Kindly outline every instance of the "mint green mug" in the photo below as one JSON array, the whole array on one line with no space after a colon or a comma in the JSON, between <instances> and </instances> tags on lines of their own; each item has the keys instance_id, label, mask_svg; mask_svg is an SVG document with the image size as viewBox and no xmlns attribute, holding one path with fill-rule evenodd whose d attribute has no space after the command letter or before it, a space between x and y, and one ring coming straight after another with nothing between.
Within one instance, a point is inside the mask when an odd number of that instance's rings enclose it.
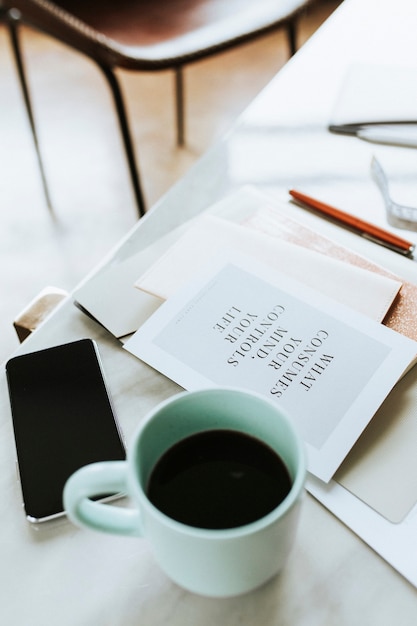
<instances>
[{"instance_id":1,"label":"mint green mug","mask_svg":"<svg viewBox=\"0 0 417 626\"><path fill-rule=\"evenodd\" d=\"M215 388L191 392L182 392L158 405L140 425L133 440L127 460L96 463L82 468L70 477L64 489L64 504L68 517L76 524L100 531L147 539L162 570L176 583L189 591L212 597L226 597L245 593L265 583L282 569L293 544L306 474L304 447L290 420L280 407L261 395L237 389ZM205 523L194 525L170 516L151 501L148 492L150 478L161 459L168 451L179 450L179 442L190 441L191 450L199 434L208 432L222 436L226 434L253 440L283 462L289 479L288 493L269 511L254 520L229 527L204 527ZM132 508L122 508L90 500L94 496L120 492L126 493L132 501ZM221 479L214 490L214 498L225 489L226 481ZM220 512L220 505L207 506L207 516ZM255 487L255 497L250 496L249 509L258 501L258 487ZM233 479L239 483L242 471L232 471ZM193 454L188 450L183 459L189 460ZM273 483L272 493L276 494L278 487ZM213 477L211 468L207 477L210 481Z\"/></svg>"}]
</instances>

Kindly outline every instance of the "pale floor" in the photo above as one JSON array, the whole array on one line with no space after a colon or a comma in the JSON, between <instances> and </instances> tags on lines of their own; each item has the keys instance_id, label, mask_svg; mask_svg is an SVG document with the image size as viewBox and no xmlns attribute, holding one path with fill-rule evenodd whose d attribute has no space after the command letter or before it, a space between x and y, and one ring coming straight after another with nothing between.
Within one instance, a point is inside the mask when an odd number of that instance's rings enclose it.
<instances>
[{"instance_id":1,"label":"pale floor","mask_svg":"<svg viewBox=\"0 0 417 626\"><path fill-rule=\"evenodd\" d=\"M55 214L51 216L45 202L31 138L12 59L7 34L1 25L0 30L0 285L1 292L0 319L1 336L0 358L3 362L19 344L12 324L14 317L45 285L54 285L70 290L88 273L137 220L136 211L116 121L107 87L95 66L83 57L42 35L24 30L25 52L38 127ZM147 205L152 206L213 142L227 130L239 114L282 66L287 58L286 37L279 31L256 42L188 67L185 74L187 93L187 147L180 149L176 148L174 128L173 77L171 72L152 74L120 74L132 120ZM299 45L303 43L339 4L341 0L323 0L310 7L300 22Z\"/></svg>"}]
</instances>

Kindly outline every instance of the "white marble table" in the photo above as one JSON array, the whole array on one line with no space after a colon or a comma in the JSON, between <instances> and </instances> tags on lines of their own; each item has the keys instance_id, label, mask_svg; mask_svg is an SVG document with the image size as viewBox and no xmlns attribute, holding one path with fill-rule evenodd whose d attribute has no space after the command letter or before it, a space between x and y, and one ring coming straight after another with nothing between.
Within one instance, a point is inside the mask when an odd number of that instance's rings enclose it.
<instances>
[{"instance_id":1,"label":"white marble table","mask_svg":"<svg viewBox=\"0 0 417 626\"><path fill-rule=\"evenodd\" d=\"M64 519L34 528L26 522L20 503L20 489L15 476L15 454L4 370L0 376L0 484L1 488L0 589L0 620L2 624L41 626L99 626L221 625L340 626L362 624L384 626L416 624L417 612L417 592L411 585L312 497L306 494L297 541L285 571L266 586L246 596L218 601L195 596L177 587L160 572L145 541L107 536L76 528ZM215 147L148 214L109 255L104 264L127 258L234 188L249 182L276 197L285 199L288 187L301 187L348 210L380 206L378 194L369 180L368 163L374 147L354 139L331 135L325 130L345 69L353 62L417 64L417 15L413 0L346 0L339 10L290 62L241 117L233 131ZM24 352L89 335L98 342L115 407L127 441L146 412L160 400L176 392L179 388L127 353L113 337L74 306L70 297L18 350ZM401 175L411 191L417 192L417 152L398 153L395 159L402 159ZM361 239L301 212L297 214L359 250L365 249ZM367 244L366 253L396 269L395 254ZM377 151L389 164L394 158L392 148L378 147ZM417 282L417 266L410 260L407 276Z\"/></svg>"}]
</instances>

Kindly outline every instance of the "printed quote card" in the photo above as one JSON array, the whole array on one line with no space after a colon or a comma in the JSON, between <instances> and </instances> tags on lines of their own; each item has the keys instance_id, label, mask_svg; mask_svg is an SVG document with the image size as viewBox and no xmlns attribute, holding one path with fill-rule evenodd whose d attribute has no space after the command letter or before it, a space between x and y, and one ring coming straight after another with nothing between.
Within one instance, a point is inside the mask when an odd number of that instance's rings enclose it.
<instances>
[{"instance_id":1,"label":"printed quote card","mask_svg":"<svg viewBox=\"0 0 417 626\"><path fill-rule=\"evenodd\" d=\"M154 313L125 345L126 349L188 390L214 386L240 387L261 393L283 407L295 422L307 448L309 471L325 482L329 481L361 433L398 380L417 356L417 343L338 303L296 281L246 257L234 254L232 259L221 259L201 272L198 277L171 297Z\"/></svg>"}]
</instances>

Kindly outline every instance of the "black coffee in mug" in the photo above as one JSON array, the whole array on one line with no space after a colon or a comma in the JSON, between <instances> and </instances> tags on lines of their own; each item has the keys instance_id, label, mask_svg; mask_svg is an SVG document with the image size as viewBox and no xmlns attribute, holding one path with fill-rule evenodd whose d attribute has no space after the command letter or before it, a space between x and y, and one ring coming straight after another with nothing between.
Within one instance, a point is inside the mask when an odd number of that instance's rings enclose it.
<instances>
[{"instance_id":1,"label":"black coffee in mug","mask_svg":"<svg viewBox=\"0 0 417 626\"><path fill-rule=\"evenodd\" d=\"M153 468L148 485L147 494L150 501L162 512L173 519L191 526L210 529L221 529L234 528L256 521L272 511L285 499L291 489L291 478L283 461L274 450L258 439L239 431L223 430L209 430L192 435L178 442L164 453Z\"/></svg>"}]
</instances>

